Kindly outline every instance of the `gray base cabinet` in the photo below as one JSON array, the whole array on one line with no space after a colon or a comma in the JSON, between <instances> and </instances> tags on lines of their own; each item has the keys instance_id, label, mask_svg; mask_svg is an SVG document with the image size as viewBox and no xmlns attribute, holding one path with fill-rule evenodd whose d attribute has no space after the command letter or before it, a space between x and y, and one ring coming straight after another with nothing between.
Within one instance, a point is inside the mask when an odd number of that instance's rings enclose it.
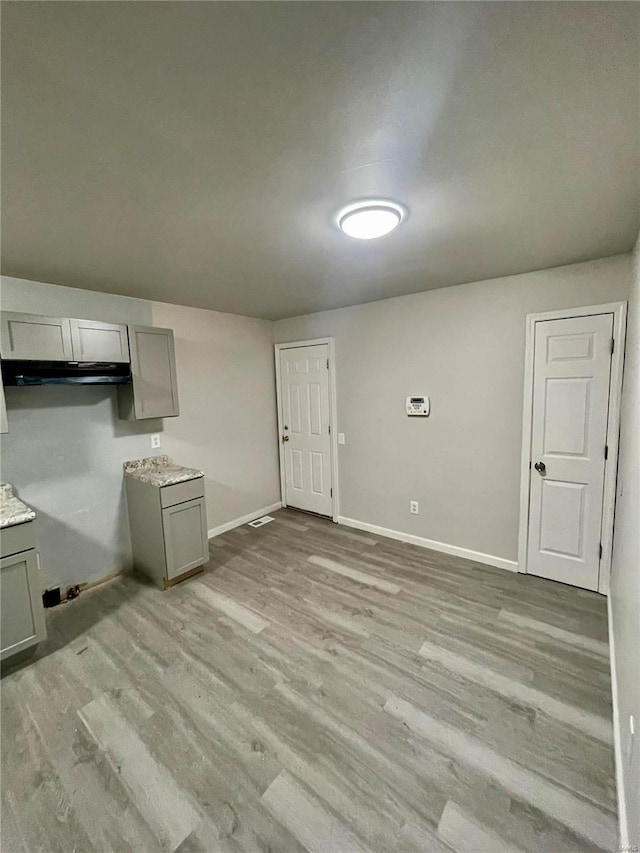
<instances>
[{"instance_id":1,"label":"gray base cabinet","mask_svg":"<svg viewBox=\"0 0 640 853\"><path fill-rule=\"evenodd\" d=\"M2 529L2 556L0 560L0 660L4 661L15 656L23 655L30 650L34 651L37 644L46 638L46 630L38 555L34 546L13 554L5 553L16 547L35 544L35 536L29 529L33 522Z\"/></svg>"},{"instance_id":2,"label":"gray base cabinet","mask_svg":"<svg viewBox=\"0 0 640 853\"><path fill-rule=\"evenodd\" d=\"M199 571L209 558L206 513L203 477L176 484L159 487L127 476L125 480L131 532L134 567L165 589Z\"/></svg>"}]
</instances>

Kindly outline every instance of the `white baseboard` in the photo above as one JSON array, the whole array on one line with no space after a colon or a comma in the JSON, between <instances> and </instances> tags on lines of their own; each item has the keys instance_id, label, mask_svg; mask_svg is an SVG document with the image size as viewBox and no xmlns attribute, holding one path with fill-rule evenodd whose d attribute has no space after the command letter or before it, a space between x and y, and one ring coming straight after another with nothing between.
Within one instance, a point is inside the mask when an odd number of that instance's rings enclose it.
<instances>
[{"instance_id":1,"label":"white baseboard","mask_svg":"<svg viewBox=\"0 0 640 853\"><path fill-rule=\"evenodd\" d=\"M514 572L518 570L517 562L503 558L432 540L345 517L340 516L338 522L347 526L433 550Z\"/></svg>"},{"instance_id":2,"label":"white baseboard","mask_svg":"<svg viewBox=\"0 0 640 853\"><path fill-rule=\"evenodd\" d=\"M215 527L208 530L208 538L210 539L236 527L240 526L271 512L273 512L281 508L282 505L281 500L268 506L258 509L253 512L221 525Z\"/></svg>"},{"instance_id":3,"label":"white baseboard","mask_svg":"<svg viewBox=\"0 0 640 853\"><path fill-rule=\"evenodd\" d=\"M609 650L611 677L612 705L615 767L619 830L619 850L630 850L627 818L622 756L621 749L621 737L618 698L617 676L615 658L615 652L611 595L607 599L608 628Z\"/></svg>"}]
</instances>

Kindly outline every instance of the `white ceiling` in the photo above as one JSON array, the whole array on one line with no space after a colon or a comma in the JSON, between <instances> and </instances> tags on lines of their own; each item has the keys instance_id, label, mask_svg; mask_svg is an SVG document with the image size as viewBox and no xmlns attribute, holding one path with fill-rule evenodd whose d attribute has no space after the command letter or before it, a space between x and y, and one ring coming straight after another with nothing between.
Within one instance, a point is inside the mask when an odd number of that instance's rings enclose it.
<instances>
[{"instance_id":1,"label":"white ceiling","mask_svg":"<svg viewBox=\"0 0 640 853\"><path fill-rule=\"evenodd\" d=\"M528 3L340 3L4 2L3 7L3 272L8 275L270 318L277 318L630 251L640 225L640 4L608 2ZM376 242L359 242L343 236L331 222L337 207L369 194L397 199L409 208L409 218L395 233Z\"/></svg>"}]
</instances>

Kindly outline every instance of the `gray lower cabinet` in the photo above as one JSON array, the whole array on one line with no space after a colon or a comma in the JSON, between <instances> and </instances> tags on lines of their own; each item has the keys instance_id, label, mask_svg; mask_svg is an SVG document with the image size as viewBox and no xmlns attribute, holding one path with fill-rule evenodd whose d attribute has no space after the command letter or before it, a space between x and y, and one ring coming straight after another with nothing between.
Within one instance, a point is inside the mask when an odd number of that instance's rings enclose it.
<instances>
[{"instance_id":1,"label":"gray lower cabinet","mask_svg":"<svg viewBox=\"0 0 640 853\"><path fill-rule=\"evenodd\" d=\"M0 659L4 661L9 658L26 652L46 638L46 629L42 597L42 589L37 551L34 547L15 554L4 556L0 559L0 644L1 648ZM5 531L3 529L3 552Z\"/></svg>"},{"instance_id":2,"label":"gray lower cabinet","mask_svg":"<svg viewBox=\"0 0 640 853\"><path fill-rule=\"evenodd\" d=\"M203 477L176 484L160 487L125 476L126 491L131 533L134 567L165 589L198 571L209 559L204 481Z\"/></svg>"},{"instance_id":3,"label":"gray lower cabinet","mask_svg":"<svg viewBox=\"0 0 640 853\"><path fill-rule=\"evenodd\" d=\"M131 361L132 384L118 387L120 417L133 420L179 416L179 407L173 331L169 329L129 325L129 345Z\"/></svg>"}]
</instances>

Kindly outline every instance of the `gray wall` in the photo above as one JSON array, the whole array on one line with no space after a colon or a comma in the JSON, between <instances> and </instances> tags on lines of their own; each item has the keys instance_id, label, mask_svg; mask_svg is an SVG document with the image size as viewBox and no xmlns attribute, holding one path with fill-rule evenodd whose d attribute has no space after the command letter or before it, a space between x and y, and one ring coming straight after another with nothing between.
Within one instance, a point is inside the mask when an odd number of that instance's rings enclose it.
<instances>
[{"instance_id":1,"label":"gray wall","mask_svg":"<svg viewBox=\"0 0 640 853\"><path fill-rule=\"evenodd\" d=\"M634 273L630 298L623 388L621 428L613 560L610 590L619 712L619 725L621 736L621 767L624 777L629 833L628 845L640 847L640 237L634 255ZM632 713L635 718L635 737L632 743L628 719Z\"/></svg>"},{"instance_id":2,"label":"gray wall","mask_svg":"<svg viewBox=\"0 0 640 853\"><path fill-rule=\"evenodd\" d=\"M346 445L339 447L340 515L513 561L517 556L525 317L528 313L626 299L630 280L630 255L449 288L276 322L275 337L278 342L333 336L336 341L338 429L346 434ZM431 396L431 417L410 419L404 414L405 396L424 393ZM409 515L409 500L420 501L420 515Z\"/></svg>"},{"instance_id":3,"label":"gray wall","mask_svg":"<svg viewBox=\"0 0 640 853\"><path fill-rule=\"evenodd\" d=\"M336 338L339 430L346 433L346 445L339 448L341 515L509 560L516 560L525 318L527 313L627 298L631 273L630 255L434 291L277 322L276 341L293 340L330 335ZM3 309L170 326L175 332L182 417L134 424L116 419L114 391L102 389L10 389L7 397L11 433L2 438L2 473L43 518L43 547L49 580L66 583L105 575L129 562L130 549L120 469L122 460L151 454L149 433L162 432L163 450L182 463L202 468L206 474L209 528L215 528L279 500L271 322L57 286L4 278L1 291ZM429 419L409 419L403 414L406 394L430 393L433 411ZM409 515L408 500L420 500L420 516Z\"/></svg>"},{"instance_id":4,"label":"gray wall","mask_svg":"<svg viewBox=\"0 0 640 853\"><path fill-rule=\"evenodd\" d=\"M120 322L170 326L175 330L181 418L135 422L118 420L115 390L102 387L86 388L63 387L6 389L10 433L1 437L2 479L13 483L18 494L37 510L43 568L47 585L96 580L131 564L131 548L122 479L122 461L156 454L150 447L150 433L163 433L163 449L178 461L205 470L210 529L279 500L271 323L196 309L185 309L136 299L2 277L0 289L1 309ZM253 393L253 410L247 415L238 402L249 391Z\"/></svg>"},{"instance_id":5,"label":"gray wall","mask_svg":"<svg viewBox=\"0 0 640 853\"><path fill-rule=\"evenodd\" d=\"M210 529L279 501L280 497L272 322L162 303L153 303L153 325L174 328L178 368L181 417L164 419L163 449L173 457L205 471L208 520Z\"/></svg>"}]
</instances>

